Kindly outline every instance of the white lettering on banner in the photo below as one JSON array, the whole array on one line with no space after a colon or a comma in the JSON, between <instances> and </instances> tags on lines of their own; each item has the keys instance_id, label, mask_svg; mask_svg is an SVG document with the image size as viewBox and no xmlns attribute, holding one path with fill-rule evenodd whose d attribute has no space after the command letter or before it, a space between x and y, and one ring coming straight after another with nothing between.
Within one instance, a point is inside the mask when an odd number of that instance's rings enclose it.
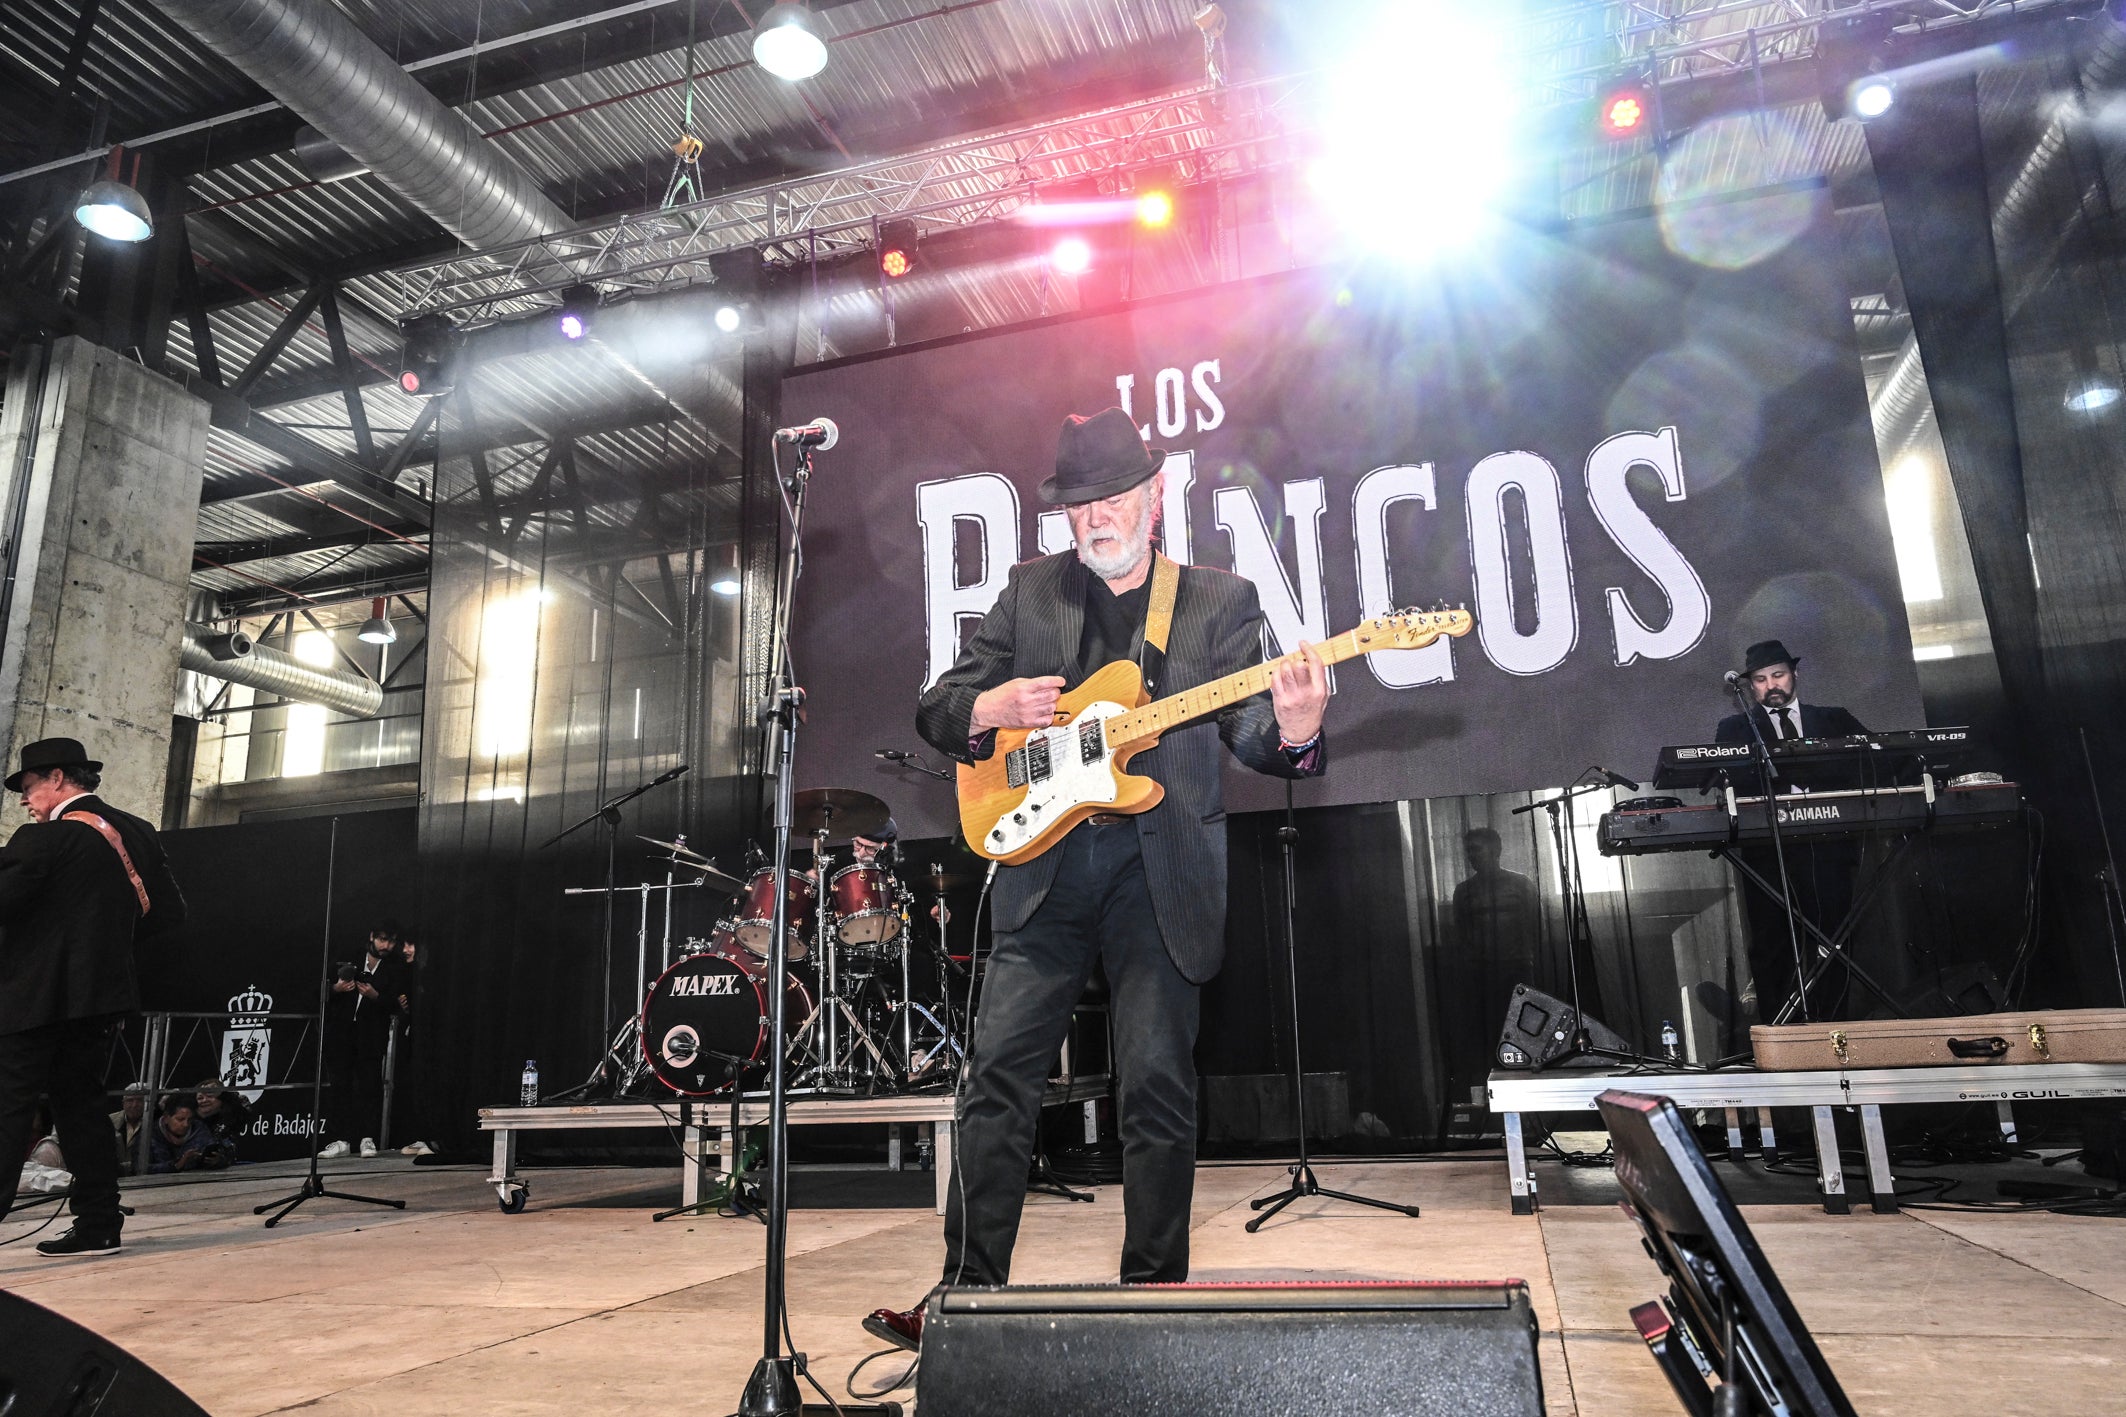
<instances>
[{"instance_id":1,"label":"white lettering on banner","mask_svg":"<svg viewBox=\"0 0 2126 1417\"><path fill-rule=\"evenodd\" d=\"M1190 518L1188 496L1195 477L1194 450L1170 450L1162 466L1164 485L1161 516L1162 548L1165 555L1180 564L1191 564Z\"/></svg>"},{"instance_id":2,"label":"white lettering on banner","mask_svg":"<svg viewBox=\"0 0 2126 1417\"><path fill-rule=\"evenodd\" d=\"M1219 360L1208 360L1197 363L1191 371L1191 381L1201 407L1195 414L1197 432L1208 432L1222 425L1225 418L1225 410L1220 398L1210 386L1211 381L1223 381Z\"/></svg>"},{"instance_id":3,"label":"white lettering on banner","mask_svg":"<svg viewBox=\"0 0 2126 1417\"><path fill-rule=\"evenodd\" d=\"M1577 641L1577 617L1559 476L1552 464L1533 452L1515 451L1489 454L1472 468L1465 491L1475 587L1477 634L1487 656L1500 670L1520 676L1533 676L1556 668L1570 653ZM1518 626L1509 559L1507 493L1518 490L1525 512L1532 563L1533 627L1524 633Z\"/></svg>"},{"instance_id":4,"label":"white lettering on banner","mask_svg":"<svg viewBox=\"0 0 2126 1417\"><path fill-rule=\"evenodd\" d=\"M1182 371L1178 368L1168 368L1160 371L1156 377L1155 384L1157 427L1160 438L1175 438L1187 430L1188 412Z\"/></svg>"},{"instance_id":5,"label":"white lettering on banner","mask_svg":"<svg viewBox=\"0 0 2126 1417\"><path fill-rule=\"evenodd\" d=\"M1053 554L1073 547L1075 543L1066 515L1061 509L1044 511L1038 515L1036 524L1037 542L1042 554Z\"/></svg>"},{"instance_id":6,"label":"white lettering on banner","mask_svg":"<svg viewBox=\"0 0 2126 1417\"><path fill-rule=\"evenodd\" d=\"M1632 467L1645 466L1659 477L1668 503L1688 499L1674 427L1619 433L1598 444L1587 457L1586 480L1591 507L1609 537L1658 587L1669 603L1668 621L1660 629L1651 628L1633 609L1622 587L1607 587L1606 598L1614 635L1614 663L1621 668L1641 657L1660 660L1677 658L1693 650L1703 638L1711 622L1711 600L1697 571L1633 498L1627 477Z\"/></svg>"},{"instance_id":7,"label":"white lettering on banner","mask_svg":"<svg viewBox=\"0 0 2126 1417\"><path fill-rule=\"evenodd\" d=\"M1214 518L1231 540L1234 572L1254 582L1261 596L1271 654L1280 654L1295 649L1300 638L1315 643L1328 637L1320 525L1326 502L1325 480L1317 477L1283 483L1283 517L1291 524L1296 545L1299 576L1296 588L1288 574L1254 495L1243 487L1220 487L1213 495Z\"/></svg>"},{"instance_id":8,"label":"white lettering on banner","mask_svg":"<svg viewBox=\"0 0 2126 1417\"><path fill-rule=\"evenodd\" d=\"M1430 462L1414 465L1392 465L1375 469L1358 480L1353 495L1353 519L1361 617L1371 618L1398 608L1392 589L1387 523L1387 510L1397 502L1416 501L1428 512L1437 510L1435 467ZM1405 688L1454 680L1453 639L1443 636L1422 649L1381 651L1365 657L1365 662L1380 684L1389 688Z\"/></svg>"},{"instance_id":9,"label":"white lettering on banner","mask_svg":"<svg viewBox=\"0 0 2126 1417\"><path fill-rule=\"evenodd\" d=\"M963 623L983 617L1004 589L1010 568L1019 560L1021 526L1018 494L1010 480L991 472L918 484L917 515L923 544L927 663L923 686L927 690L959 657ZM955 554L956 522L972 521L979 527L980 565L972 580L960 582Z\"/></svg>"},{"instance_id":10,"label":"white lettering on banner","mask_svg":"<svg viewBox=\"0 0 2126 1417\"><path fill-rule=\"evenodd\" d=\"M1123 374L1116 376L1115 384L1119 406L1134 419L1133 398L1135 379L1134 374ZM1137 424L1139 435L1148 441L1150 437L1150 424Z\"/></svg>"}]
</instances>

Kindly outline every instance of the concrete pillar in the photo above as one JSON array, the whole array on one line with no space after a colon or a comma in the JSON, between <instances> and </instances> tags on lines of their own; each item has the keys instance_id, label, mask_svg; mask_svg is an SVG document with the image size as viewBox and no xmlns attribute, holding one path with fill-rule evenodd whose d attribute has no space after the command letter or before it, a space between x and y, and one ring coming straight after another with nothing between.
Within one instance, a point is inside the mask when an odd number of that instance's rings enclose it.
<instances>
[{"instance_id":1,"label":"concrete pillar","mask_svg":"<svg viewBox=\"0 0 2126 1417\"><path fill-rule=\"evenodd\" d=\"M209 421L209 407L177 384L111 351L70 336L45 348L23 345L10 363L5 401L0 409L0 728L10 772L24 743L48 736L77 737L105 766L105 793L113 804L155 820L162 814L178 659ZM19 821L20 809L9 804L5 816Z\"/></svg>"}]
</instances>

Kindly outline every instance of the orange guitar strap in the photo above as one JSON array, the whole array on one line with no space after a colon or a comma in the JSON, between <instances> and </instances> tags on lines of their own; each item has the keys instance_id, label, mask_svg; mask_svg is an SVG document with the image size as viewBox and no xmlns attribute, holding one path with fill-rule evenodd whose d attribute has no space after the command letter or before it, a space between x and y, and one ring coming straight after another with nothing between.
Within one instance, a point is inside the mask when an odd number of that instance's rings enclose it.
<instances>
[{"instance_id":1,"label":"orange guitar strap","mask_svg":"<svg viewBox=\"0 0 2126 1417\"><path fill-rule=\"evenodd\" d=\"M135 893L143 916L150 912L149 894L128 853L119 834L109 823L97 815L85 811L64 813L62 819L77 820L90 826L102 836L117 854Z\"/></svg>"}]
</instances>

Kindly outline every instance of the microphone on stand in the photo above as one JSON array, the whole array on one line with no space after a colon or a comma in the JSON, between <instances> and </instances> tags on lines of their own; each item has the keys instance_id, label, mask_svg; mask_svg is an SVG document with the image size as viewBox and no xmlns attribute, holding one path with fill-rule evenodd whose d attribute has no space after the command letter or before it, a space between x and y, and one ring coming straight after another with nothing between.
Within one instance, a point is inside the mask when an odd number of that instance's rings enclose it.
<instances>
[{"instance_id":1,"label":"microphone on stand","mask_svg":"<svg viewBox=\"0 0 2126 1417\"><path fill-rule=\"evenodd\" d=\"M839 433L838 426L833 420L821 417L809 424L776 430L774 435L775 441L804 448L815 448L822 451L829 450L837 444Z\"/></svg>"},{"instance_id":2,"label":"microphone on stand","mask_svg":"<svg viewBox=\"0 0 2126 1417\"><path fill-rule=\"evenodd\" d=\"M1723 672L1722 681L1729 690L1737 690L1742 686L1744 679L1743 673L1733 669Z\"/></svg>"},{"instance_id":3,"label":"microphone on stand","mask_svg":"<svg viewBox=\"0 0 2126 1417\"><path fill-rule=\"evenodd\" d=\"M1605 768L1596 766L1593 770L1607 781L1609 785L1637 792L1640 786L1638 782Z\"/></svg>"},{"instance_id":4,"label":"microphone on stand","mask_svg":"<svg viewBox=\"0 0 2126 1417\"><path fill-rule=\"evenodd\" d=\"M664 773L655 779L650 785L654 786L672 781L687 773L690 769L689 765L682 765Z\"/></svg>"},{"instance_id":5,"label":"microphone on stand","mask_svg":"<svg viewBox=\"0 0 2126 1417\"><path fill-rule=\"evenodd\" d=\"M892 762L904 762L911 761L915 755L904 751L889 749L875 750L874 756L881 760Z\"/></svg>"}]
</instances>

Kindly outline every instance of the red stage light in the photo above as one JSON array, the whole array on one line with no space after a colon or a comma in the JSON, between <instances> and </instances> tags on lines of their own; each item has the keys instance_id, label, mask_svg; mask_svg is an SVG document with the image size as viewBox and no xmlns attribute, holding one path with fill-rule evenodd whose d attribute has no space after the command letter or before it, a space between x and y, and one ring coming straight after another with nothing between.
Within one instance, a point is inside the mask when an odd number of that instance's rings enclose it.
<instances>
[{"instance_id":1,"label":"red stage light","mask_svg":"<svg viewBox=\"0 0 2126 1417\"><path fill-rule=\"evenodd\" d=\"M1150 191L1137 198L1136 211L1137 219L1143 225L1150 228L1163 228L1171 223L1174 213L1174 201L1166 192Z\"/></svg>"},{"instance_id":2,"label":"red stage light","mask_svg":"<svg viewBox=\"0 0 2126 1417\"><path fill-rule=\"evenodd\" d=\"M1051 257L1052 264L1061 273L1073 275L1081 274L1089 270L1092 264L1092 250L1089 242L1079 236L1068 236L1059 241L1052 250Z\"/></svg>"},{"instance_id":3,"label":"red stage light","mask_svg":"<svg viewBox=\"0 0 2126 1417\"><path fill-rule=\"evenodd\" d=\"M1635 136L1644 131L1651 116L1651 104L1646 94L1641 90L1634 88L1614 92L1603 99L1600 108L1599 125L1606 136L1617 138Z\"/></svg>"},{"instance_id":4,"label":"red stage light","mask_svg":"<svg viewBox=\"0 0 2126 1417\"><path fill-rule=\"evenodd\" d=\"M399 377L398 382L403 391L410 395L419 395L422 385L421 375L413 369L405 369Z\"/></svg>"},{"instance_id":5,"label":"red stage light","mask_svg":"<svg viewBox=\"0 0 2126 1417\"><path fill-rule=\"evenodd\" d=\"M881 268L888 277L898 278L906 275L912 267L907 253L898 249L889 249L881 255Z\"/></svg>"}]
</instances>

